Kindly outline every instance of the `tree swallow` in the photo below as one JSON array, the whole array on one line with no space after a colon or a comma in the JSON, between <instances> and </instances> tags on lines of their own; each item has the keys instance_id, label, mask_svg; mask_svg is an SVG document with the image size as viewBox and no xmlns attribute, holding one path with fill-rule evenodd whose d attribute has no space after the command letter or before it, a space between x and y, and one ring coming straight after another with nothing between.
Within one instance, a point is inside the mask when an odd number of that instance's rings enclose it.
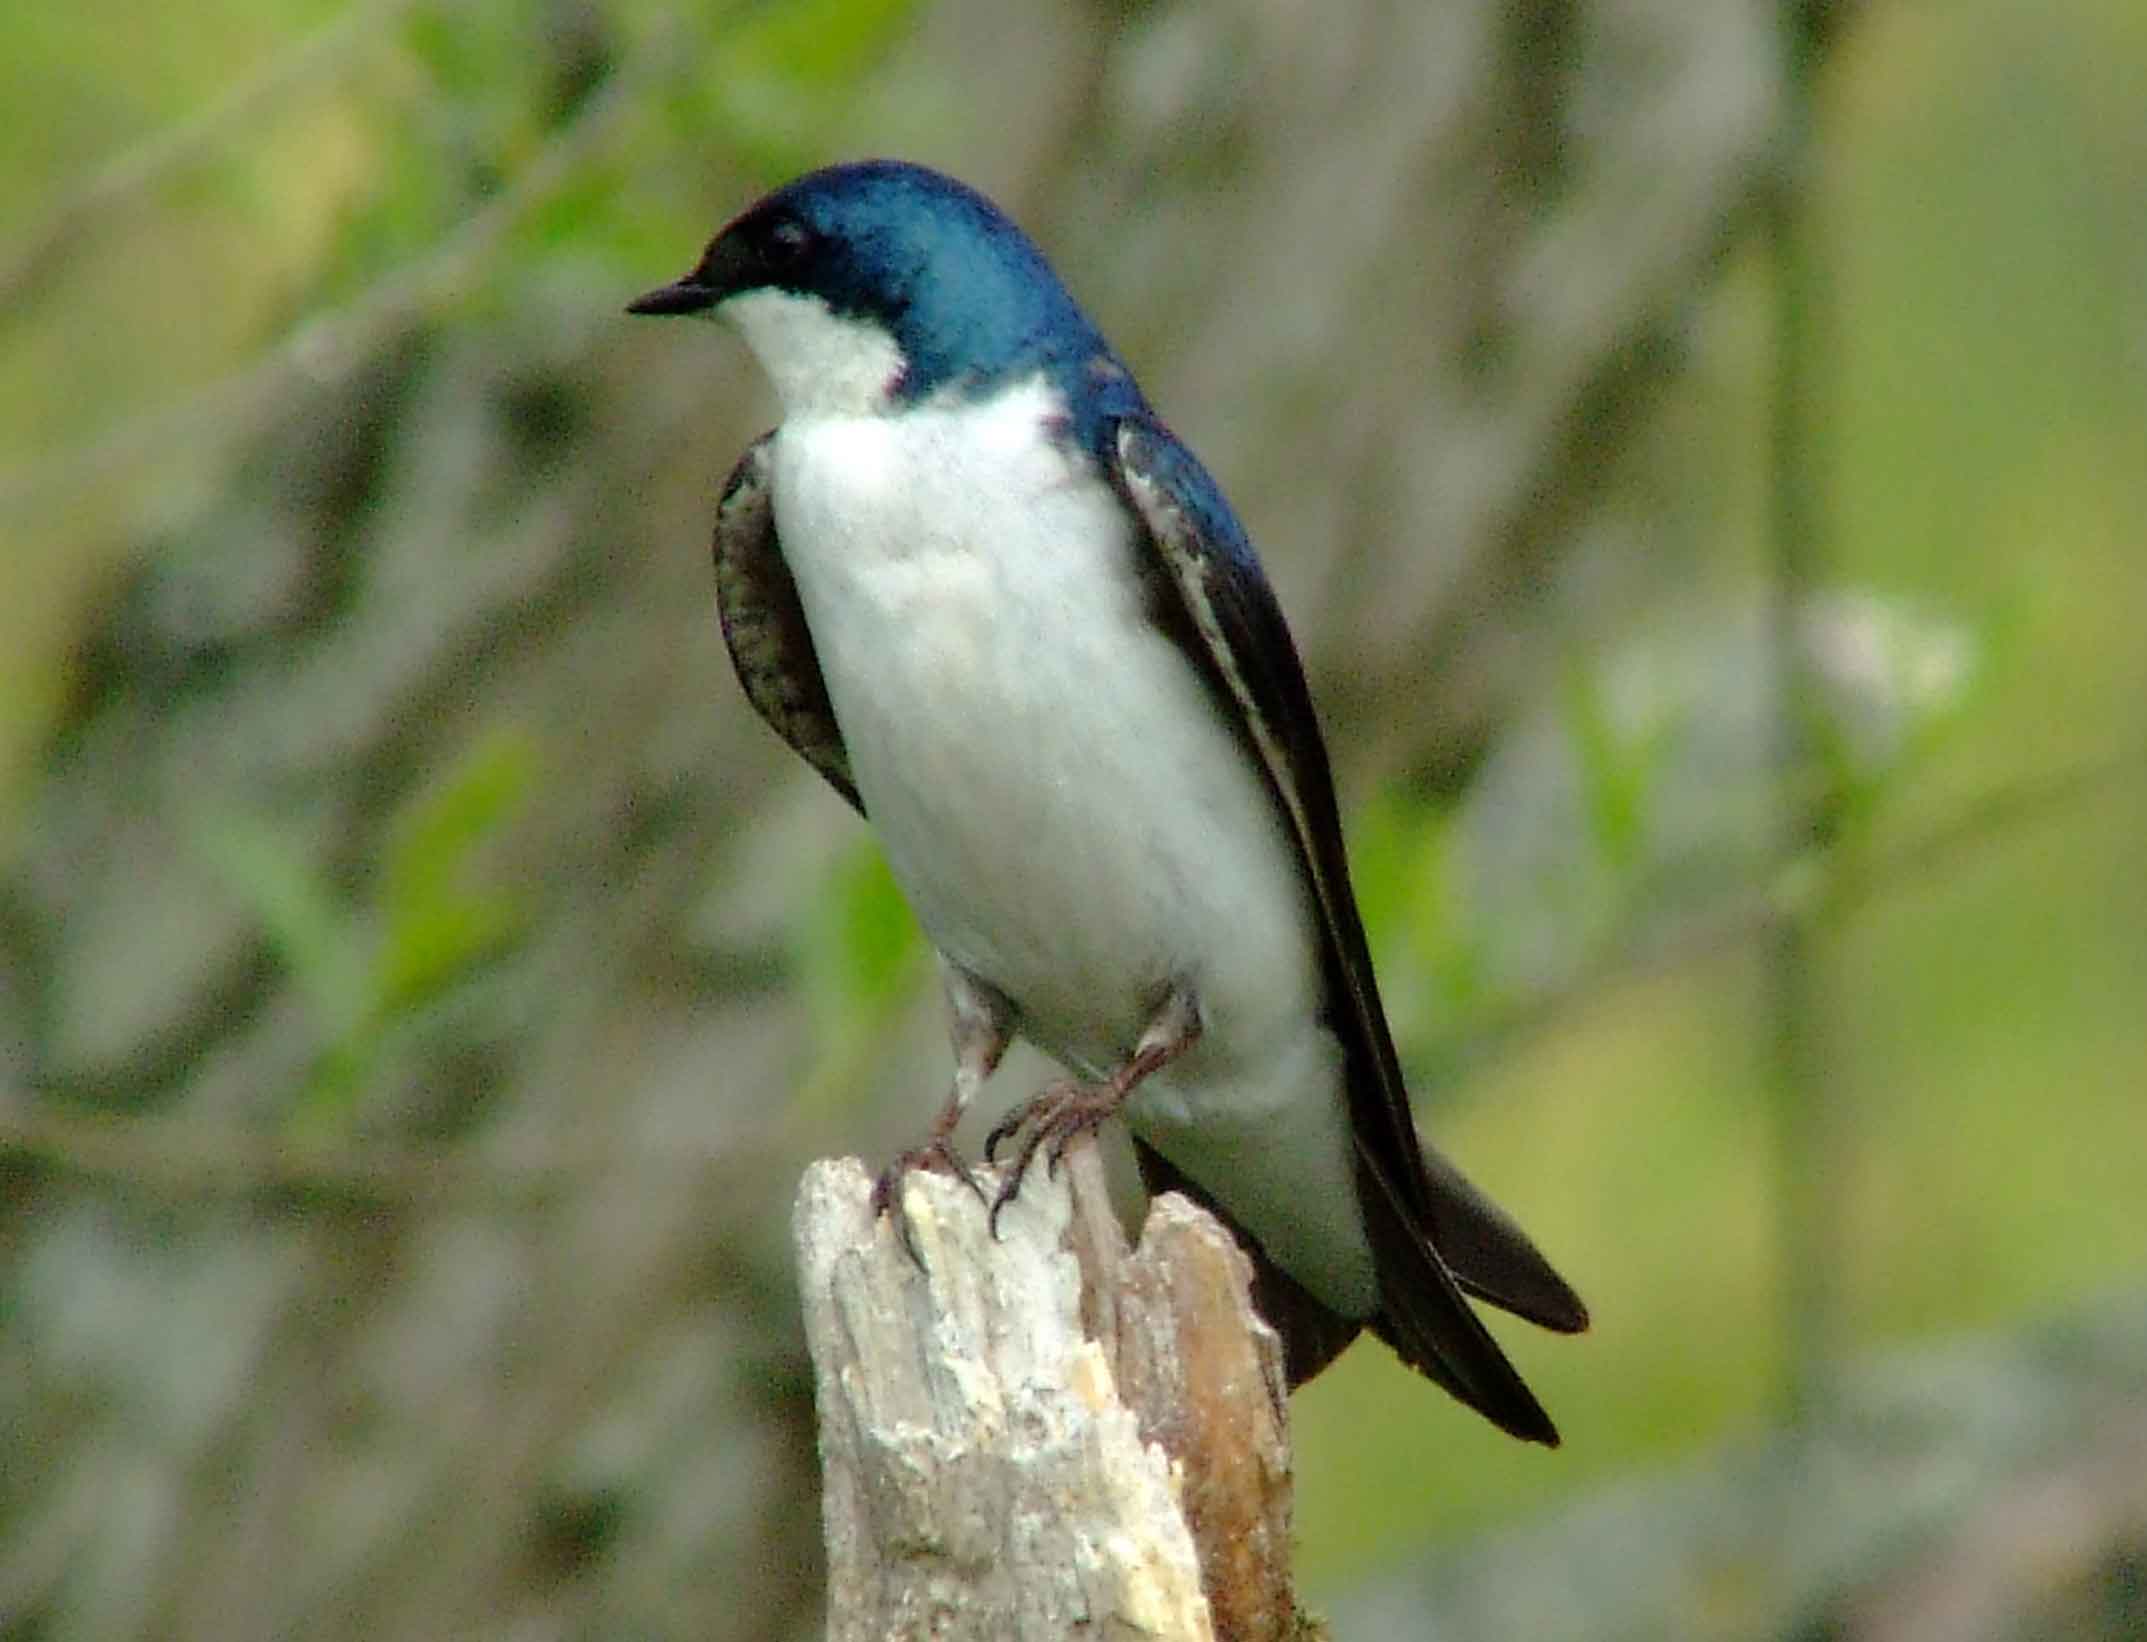
<instances>
[{"instance_id":1,"label":"tree swallow","mask_svg":"<svg viewBox=\"0 0 2147 1642\"><path fill-rule=\"evenodd\" d=\"M1301 666L1276 599L1230 506L1023 232L977 192L923 167L881 160L830 167L795 180L722 228L690 274L631 303L631 313L720 315L740 330L779 393L783 420L737 463L720 500L713 543L719 614L734 666L753 706L876 830L892 870L941 962L956 1060L952 1091L926 1138L882 1173L874 1201L885 1211L916 1167L968 1176L951 1140L961 1114L1018 1032L1076 1072L1020 1107L985 1144L1017 1143L1003 1204L1031 1159L1121 1113L1152 1189L1186 1189L1225 1218L1255 1253L1257 1302L1283 1335L1293 1385L1368 1326L1431 1380L1515 1436L1555 1445L1556 1428L1463 1296L1471 1294L1556 1331L1585 1328L1586 1308L1510 1219L1418 1138L1351 887L1328 759Z\"/></svg>"}]
</instances>

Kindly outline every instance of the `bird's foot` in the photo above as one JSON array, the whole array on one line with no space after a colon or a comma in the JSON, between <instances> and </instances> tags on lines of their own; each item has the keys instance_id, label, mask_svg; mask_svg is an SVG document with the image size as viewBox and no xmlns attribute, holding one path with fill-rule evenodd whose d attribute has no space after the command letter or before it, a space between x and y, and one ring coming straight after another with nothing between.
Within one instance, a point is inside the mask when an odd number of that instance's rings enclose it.
<instances>
[{"instance_id":1,"label":"bird's foot","mask_svg":"<svg viewBox=\"0 0 2147 1642\"><path fill-rule=\"evenodd\" d=\"M905 1150L892 1159L876 1178L870 1199L873 1216L889 1215L904 1247L921 1270L924 1264L902 1195L903 1184L909 1174L919 1170L948 1175L968 1186L982 1203L987 1201L982 1185L952 1144L951 1135L936 1128L924 1144Z\"/></svg>"},{"instance_id":2,"label":"bird's foot","mask_svg":"<svg viewBox=\"0 0 2147 1642\"><path fill-rule=\"evenodd\" d=\"M1071 1143L1095 1131L1122 1106L1130 1090L1119 1077L1099 1083L1087 1083L1071 1079L1055 1082L1009 1113L986 1137L983 1153L988 1162L996 1162L997 1148L1011 1140L1018 1141L1010 1169L991 1204L990 1227L996 1238L999 1215L1018 1192L1027 1170L1040 1151L1045 1154L1048 1173L1055 1175Z\"/></svg>"},{"instance_id":3,"label":"bird's foot","mask_svg":"<svg viewBox=\"0 0 2147 1642\"><path fill-rule=\"evenodd\" d=\"M1054 1175L1073 1140L1092 1133L1119 1110L1143 1081L1181 1056L1198 1042L1205 1030L1199 1001L1189 984L1173 985L1129 1058L1102 1082L1068 1079L1053 1083L1005 1116L986 1137L984 1152L987 1162L995 1162L999 1145L1020 1136L1011 1169L992 1203L989 1224L995 1237L999 1214L1017 1194L1026 1171L1040 1150L1047 1150L1047 1169Z\"/></svg>"}]
</instances>

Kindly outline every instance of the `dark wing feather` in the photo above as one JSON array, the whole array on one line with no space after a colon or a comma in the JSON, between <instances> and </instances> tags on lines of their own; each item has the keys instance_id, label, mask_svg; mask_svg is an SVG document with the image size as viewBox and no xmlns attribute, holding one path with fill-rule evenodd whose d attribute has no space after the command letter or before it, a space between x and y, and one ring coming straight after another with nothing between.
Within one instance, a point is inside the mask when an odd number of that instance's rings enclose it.
<instances>
[{"instance_id":1,"label":"dark wing feather","mask_svg":"<svg viewBox=\"0 0 2147 1642\"><path fill-rule=\"evenodd\" d=\"M764 435L746 450L728 479L717 512L713 543L718 615L728 651L748 699L764 720L862 815L863 808L793 579L781 550L772 509L768 451L771 435Z\"/></svg>"},{"instance_id":2,"label":"dark wing feather","mask_svg":"<svg viewBox=\"0 0 2147 1642\"><path fill-rule=\"evenodd\" d=\"M1143 524L1195 639L1194 659L1227 698L1265 773L1309 872L1322 918L1332 1024L1345 1046L1362 1204L1379 1271L1383 1313L1371 1323L1404 1359L1516 1436L1555 1444L1555 1427L1460 1292L1464 1288L1555 1329L1584 1327L1586 1309L1526 1238L1443 1158L1428 1169L1410 1110L1349 881L1330 769L1306 682L1282 614L1235 519L1197 460L1161 425L1143 416L1119 421L1109 445L1111 478Z\"/></svg>"}]
</instances>

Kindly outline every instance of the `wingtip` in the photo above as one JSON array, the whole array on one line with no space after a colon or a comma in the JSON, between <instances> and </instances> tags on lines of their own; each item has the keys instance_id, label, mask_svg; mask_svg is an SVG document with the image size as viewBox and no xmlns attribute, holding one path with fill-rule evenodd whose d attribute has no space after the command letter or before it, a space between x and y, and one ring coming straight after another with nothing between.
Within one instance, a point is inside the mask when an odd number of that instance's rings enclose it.
<instances>
[{"instance_id":1,"label":"wingtip","mask_svg":"<svg viewBox=\"0 0 2147 1642\"><path fill-rule=\"evenodd\" d=\"M1432 1195L1427 1228L1436 1250L1465 1292L1540 1327L1562 1334L1584 1333L1591 1323L1587 1306L1516 1222L1434 1147L1421 1147Z\"/></svg>"},{"instance_id":2,"label":"wingtip","mask_svg":"<svg viewBox=\"0 0 2147 1642\"><path fill-rule=\"evenodd\" d=\"M1514 1314L1547 1330L1563 1335L1575 1335L1587 1332L1592 1325L1592 1317L1586 1305L1575 1292L1561 1284L1561 1292L1555 1303L1540 1305L1527 1311L1515 1310ZM1494 1297L1484 1296L1493 1303L1499 1303Z\"/></svg>"},{"instance_id":3,"label":"wingtip","mask_svg":"<svg viewBox=\"0 0 2147 1642\"><path fill-rule=\"evenodd\" d=\"M1539 1406L1536 1410L1536 1420L1523 1427L1504 1427L1513 1435L1520 1439L1538 1444L1549 1450L1559 1449L1562 1445L1561 1434L1548 1415Z\"/></svg>"},{"instance_id":4,"label":"wingtip","mask_svg":"<svg viewBox=\"0 0 2147 1642\"><path fill-rule=\"evenodd\" d=\"M1553 1420L1529 1387L1515 1374L1496 1396L1462 1395L1461 1400L1504 1432L1518 1439L1556 1450L1562 1445L1561 1435Z\"/></svg>"},{"instance_id":5,"label":"wingtip","mask_svg":"<svg viewBox=\"0 0 2147 1642\"><path fill-rule=\"evenodd\" d=\"M1593 1320L1585 1303L1561 1282L1555 1290L1540 1287L1525 1292L1505 1283L1493 1287L1456 1268L1453 1275L1463 1292L1536 1326L1561 1335L1577 1335L1589 1331Z\"/></svg>"},{"instance_id":6,"label":"wingtip","mask_svg":"<svg viewBox=\"0 0 2147 1642\"><path fill-rule=\"evenodd\" d=\"M1464 1291L1423 1230L1404 1211L1377 1165L1360 1150L1364 1164L1366 1227L1379 1271L1382 1307L1370 1326L1408 1363L1474 1411L1515 1438L1553 1448L1561 1445L1557 1427L1513 1363L1465 1298Z\"/></svg>"},{"instance_id":7,"label":"wingtip","mask_svg":"<svg viewBox=\"0 0 2147 1642\"><path fill-rule=\"evenodd\" d=\"M1561 1446L1561 1434L1540 1400L1457 1293L1453 1294L1454 1313L1435 1321L1410 1304L1398 1309L1418 1314L1400 1319L1392 1305L1369 1321L1370 1328L1406 1363L1484 1419L1514 1438L1555 1449Z\"/></svg>"}]
</instances>

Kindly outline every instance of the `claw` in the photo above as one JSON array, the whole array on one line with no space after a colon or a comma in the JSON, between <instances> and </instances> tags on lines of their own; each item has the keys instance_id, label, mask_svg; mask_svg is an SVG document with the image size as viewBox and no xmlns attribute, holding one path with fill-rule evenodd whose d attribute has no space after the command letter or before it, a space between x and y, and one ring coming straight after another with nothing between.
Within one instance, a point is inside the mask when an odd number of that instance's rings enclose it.
<instances>
[{"instance_id":1,"label":"claw","mask_svg":"<svg viewBox=\"0 0 2147 1642\"><path fill-rule=\"evenodd\" d=\"M1117 1111L1140 1083L1190 1049L1202 1035L1203 1027L1197 998L1188 985L1174 988L1128 1059L1107 1079L1092 1084L1069 1079L1054 1082L1004 1116L985 1136L983 1154L987 1162L996 1165L998 1147L1019 1136L1019 1143L1009 1170L989 1208L988 1226L995 1239L999 1234L999 1216L1019 1192L1020 1185L1040 1149L1046 1151L1047 1176L1055 1177L1073 1141L1096 1130Z\"/></svg>"},{"instance_id":2,"label":"claw","mask_svg":"<svg viewBox=\"0 0 2147 1642\"><path fill-rule=\"evenodd\" d=\"M1019 1143L991 1210L990 1227L995 1238L998 1234L998 1216L1017 1194L1026 1173L1041 1151L1049 1177L1055 1177L1072 1142L1093 1132L1122 1105L1128 1090L1119 1078L1091 1085L1070 1080L1054 1083L1004 1117L985 1139L985 1156L996 1164L996 1146L1019 1135Z\"/></svg>"},{"instance_id":3,"label":"claw","mask_svg":"<svg viewBox=\"0 0 2147 1642\"><path fill-rule=\"evenodd\" d=\"M995 1241L1000 1236L998 1223L1000 1214L1018 1193L1019 1173L1011 1176L1002 1184L993 1201L988 1214L988 1230Z\"/></svg>"},{"instance_id":4,"label":"claw","mask_svg":"<svg viewBox=\"0 0 2147 1642\"><path fill-rule=\"evenodd\" d=\"M893 1220L898 1237L920 1271L925 1267L901 1193L902 1184L911 1171L924 1170L949 1175L965 1183L982 1203L987 1201L983 1187L945 1135L936 1135L924 1145L900 1153L881 1171L874 1184L870 1201L874 1218L885 1215Z\"/></svg>"},{"instance_id":5,"label":"claw","mask_svg":"<svg viewBox=\"0 0 2147 1642\"><path fill-rule=\"evenodd\" d=\"M987 1163L997 1165L997 1148L1018 1130L1033 1105L1033 1101L1016 1108L1008 1114L987 1133L983 1147L983 1155Z\"/></svg>"}]
</instances>

